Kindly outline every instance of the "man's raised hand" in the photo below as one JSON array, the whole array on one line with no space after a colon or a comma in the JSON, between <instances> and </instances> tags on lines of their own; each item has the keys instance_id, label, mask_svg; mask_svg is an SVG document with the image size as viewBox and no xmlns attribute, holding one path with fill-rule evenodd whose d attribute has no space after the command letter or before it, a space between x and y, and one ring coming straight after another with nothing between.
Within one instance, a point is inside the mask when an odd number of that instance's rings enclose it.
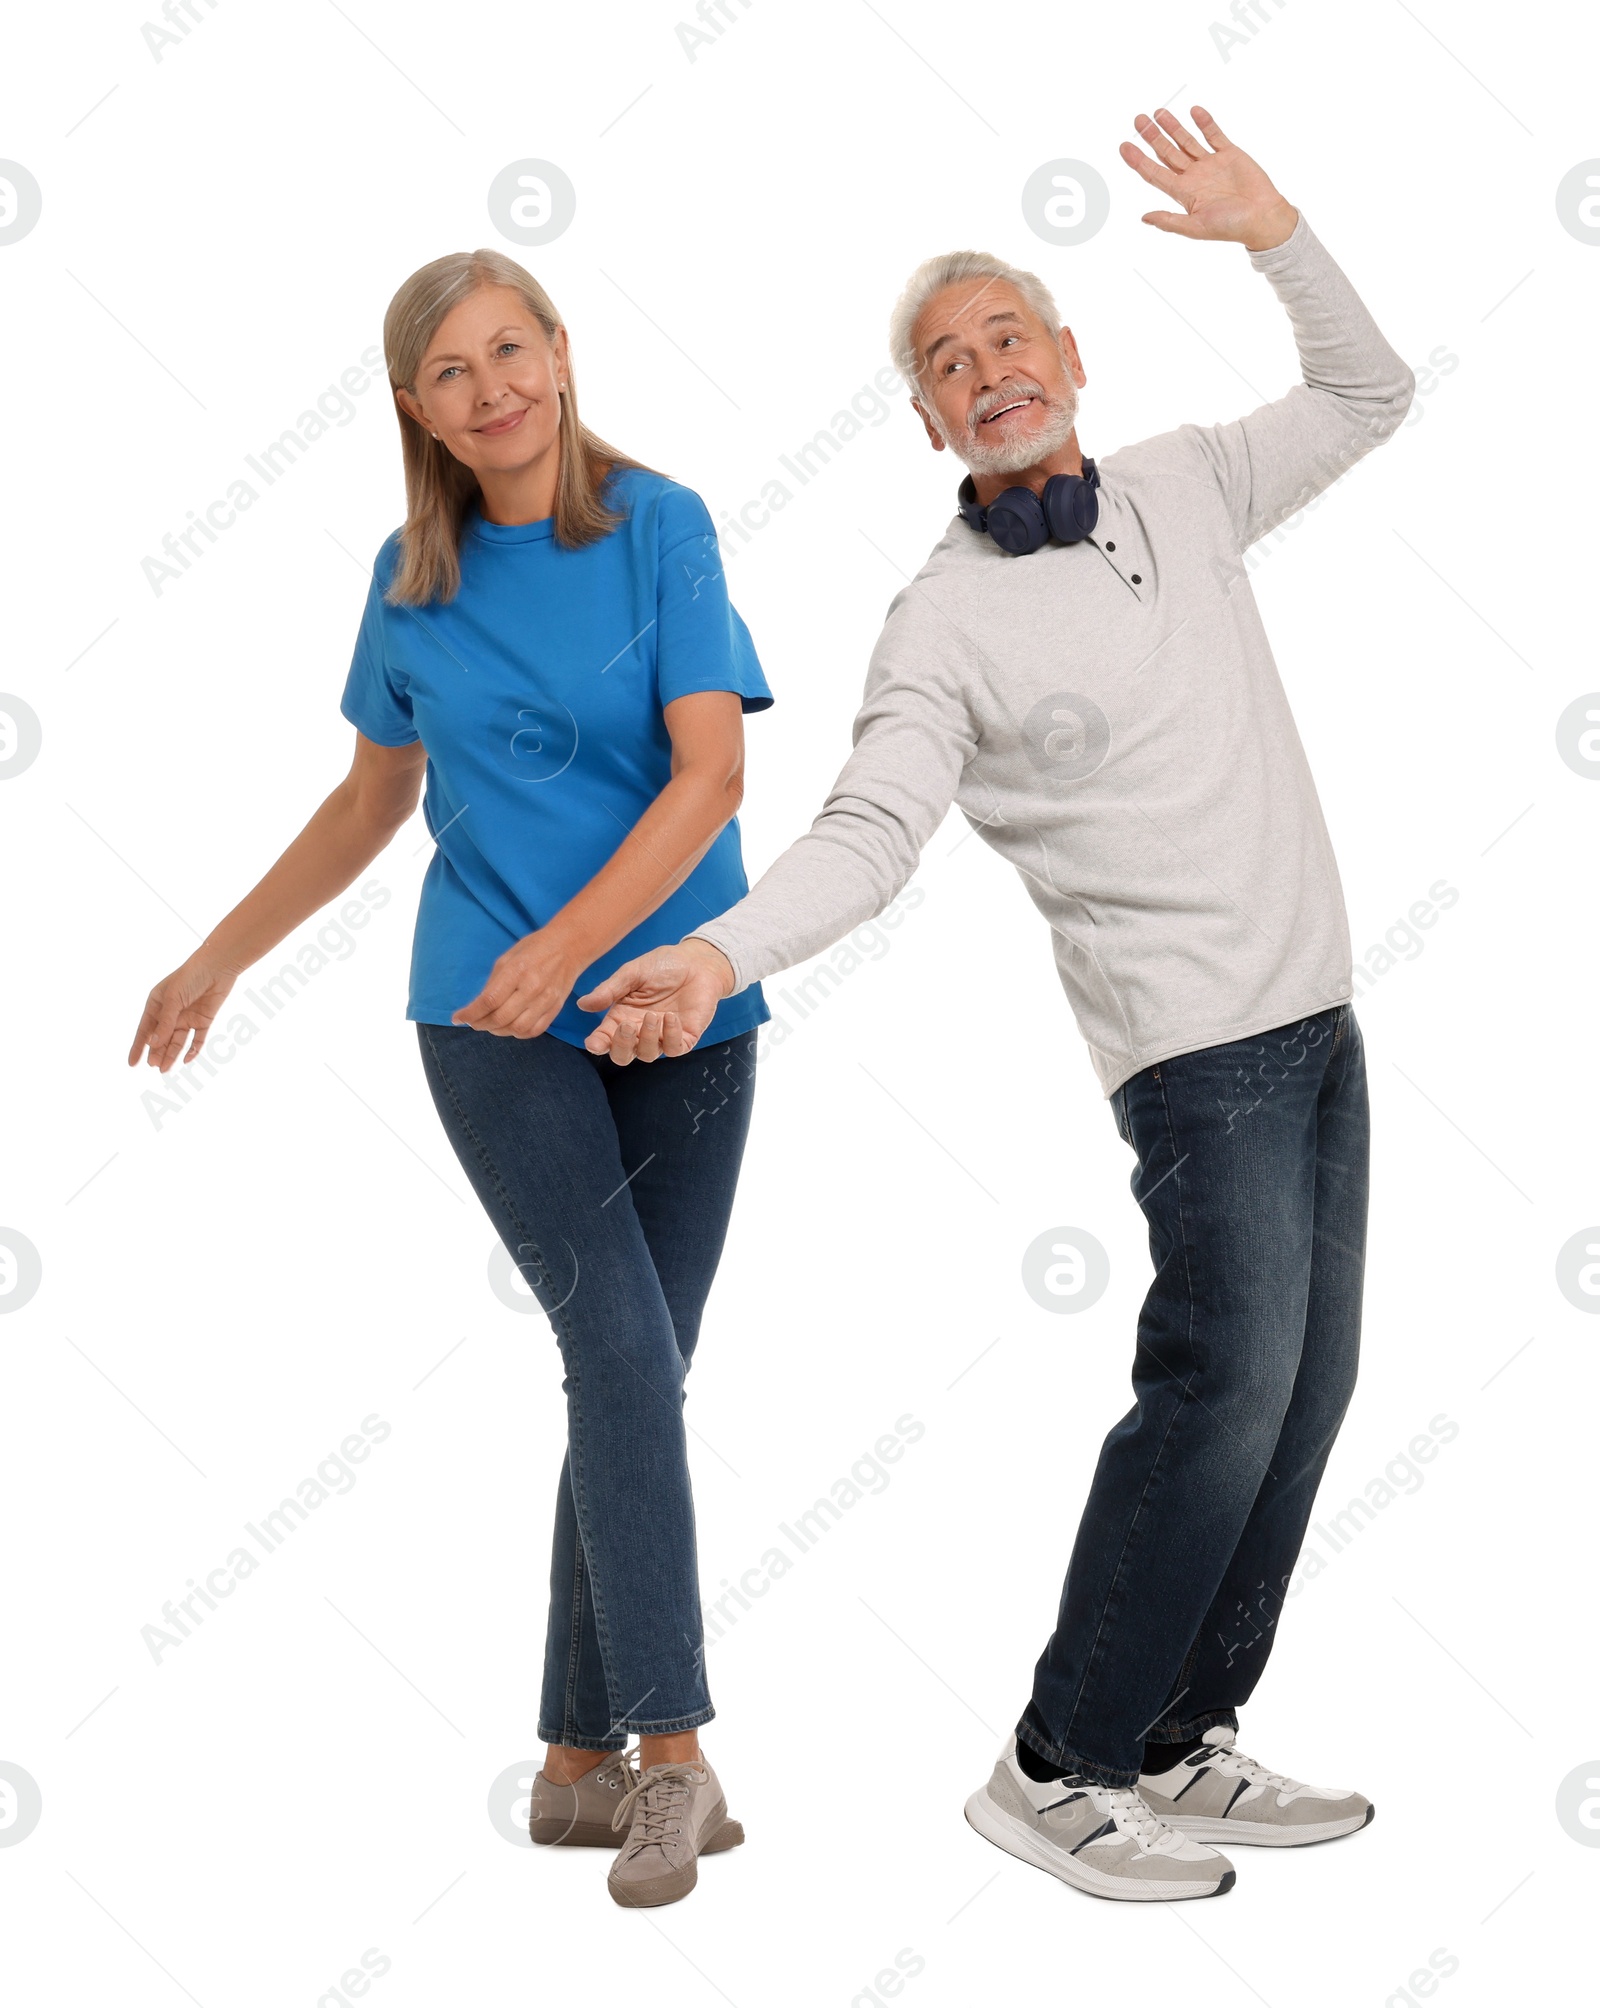
<instances>
[{"instance_id":1,"label":"man's raised hand","mask_svg":"<svg viewBox=\"0 0 1600 2008\"><path fill-rule=\"evenodd\" d=\"M584 1041L588 1051L609 1055L617 1065L683 1055L692 1049L709 1024L720 1000L730 993L734 979L731 964L712 944L692 937L677 945L660 947L626 963L577 1002L579 1009L607 1013L599 1026Z\"/></svg>"},{"instance_id":2,"label":"man's raised hand","mask_svg":"<svg viewBox=\"0 0 1600 2008\"><path fill-rule=\"evenodd\" d=\"M1133 123L1151 153L1128 141L1119 146L1120 156L1150 184L1181 205L1181 212L1162 210L1145 213L1141 220L1157 228L1196 239L1240 242L1253 252L1273 248L1287 240L1298 223L1298 212L1281 196L1257 162L1227 139L1205 108L1193 106L1190 111L1204 138L1196 138L1171 111L1160 109L1154 119L1140 113Z\"/></svg>"}]
</instances>

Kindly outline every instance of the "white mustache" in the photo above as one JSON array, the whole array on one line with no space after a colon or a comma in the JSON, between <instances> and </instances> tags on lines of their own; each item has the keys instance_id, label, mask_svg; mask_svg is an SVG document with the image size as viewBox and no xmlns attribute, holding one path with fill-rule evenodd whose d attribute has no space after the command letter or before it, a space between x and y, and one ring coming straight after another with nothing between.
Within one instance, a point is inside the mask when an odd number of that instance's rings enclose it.
<instances>
[{"instance_id":1,"label":"white mustache","mask_svg":"<svg viewBox=\"0 0 1600 2008\"><path fill-rule=\"evenodd\" d=\"M997 392L983 402L981 408L975 407L969 415L969 429L974 429L996 411L1027 397L1031 397L1047 406L1051 403L1040 386L1028 380L1019 380L1004 392Z\"/></svg>"}]
</instances>

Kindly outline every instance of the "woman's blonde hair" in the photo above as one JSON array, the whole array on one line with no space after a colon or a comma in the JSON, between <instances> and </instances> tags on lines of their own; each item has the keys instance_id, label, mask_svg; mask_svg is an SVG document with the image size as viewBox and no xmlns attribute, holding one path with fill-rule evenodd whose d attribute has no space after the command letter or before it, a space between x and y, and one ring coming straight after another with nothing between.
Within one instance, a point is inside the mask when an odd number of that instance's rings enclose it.
<instances>
[{"instance_id":1,"label":"woman's blonde hair","mask_svg":"<svg viewBox=\"0 0 1600 2008\"><path fill-rule=\"evenodd\" d=\"M453 599L460 586L460 535L465 516L481 493L475 475L394 401L400 427L407 503L399 561L385 598L392 603L419 604ZM410 274L394 295L383 319L383 348L391 390L403 388L416 396L415 379L431 339L447 314L466 297L486 285L511 288L551 342L563 324L547 293L524 267L497 249L443 255ZM580 420L570 352L561 395L558 438L559 466L554 512L556 541L571 548L591 543L611 532L624 517L600 500L605 481L613 470L644 466L593 434Z\"/></svg>"}]
</instances>

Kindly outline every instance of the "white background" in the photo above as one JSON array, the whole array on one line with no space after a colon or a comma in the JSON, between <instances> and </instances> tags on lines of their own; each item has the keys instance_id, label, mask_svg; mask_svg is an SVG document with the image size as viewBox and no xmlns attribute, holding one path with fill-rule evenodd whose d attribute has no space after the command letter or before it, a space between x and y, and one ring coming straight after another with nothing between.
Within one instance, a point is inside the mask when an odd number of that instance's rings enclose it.
<instances>
[{"instance_id":1,"label":"white background","mask_svg":"<svg viewBox=\"0 0 1600 2008\"><path fill-rule=\"evenodd\" d=\"M672 3L562 7L195 3L199 21L156 62L132 6L25 10L10 26L0 145L44 190L38 228L0 251L9 443L5 687L41 717L43 752L0 791L7 849L7 1118L0 1223L41 1251L42 1287L0 1325L1 1758L38 1782L44 1816L0 1861L10 1999L313 2006L373 1947L390 1963L368 1999L850 2005L907 1947L912 2004L1119 1998L1379 2008L1443 1947L1449 2008L1557 1993L1588 1967L1579 1927L1600 1860L1557 1820L1557 1787L1600 1756L1589 1557L1598 1327L1556 1289L1556 1251L1595 1220L1593 831L1600 790L1557 757L1556 718L1600 682L1584 603L1593 541L1595 249L1561 227L1556 185L1600 150L1586 9L1290 0L1224 61L1203 3L1091 9L756 1L690 61ZM1137 220L1152 198L1115 154L1135 111L1203 102L1302 207L1409 363L1455 355L1400 434L1283 538L1253 576L1339 854L1358 950L1445 877L1460 899L1361 999L1376 1134L1364 1373L1318 1507L1336 1512L1438 1415L1459 1434L1293 1601L1241 1741L1270 1764L1374 1798L1373 1828L1336 1847L1238 1855L1239 1885L1221 1904L1095 1904L994 1851L960 1817L1026 1697L1101 1436L1122 1411L1148 1255L1119 1143L1021 885L953 818L928 848L906 923L764 1066L740 1198L690 1388L705 1588L742 1572L902 1414L926 1435L712 1650L711 1754L750 1837L673 1910L623 1914L604 1892L605 1855L514 1847L487 1815L491 1781L533 1756L549 1521L564 1426L555 1343L487 1285L491 1233L439 1130L403 1011L411 917L428 847L419 817L373 869L393 897L329 967L173 1114L124 1058L146 992L263 870L345 769L352 735L336 709L373 554L403 512L396 427L382 383L159 596L140 568L372 344L401 279L440 252L496 243L531 266L569 323L587 421L725 510L745 502L883 366L891 300L924 255L976 244L1040 271L1082 344L1086 451L1246 409L1295 377L1286 319L1240 249L1162 238ZM949 518L955 476L900 398L727 565L779 701L750 724L745 850L752 877L808 822L841 760L875 629ZM389 1439L192 1637L154 1663L140 1633L371 1413ZM500 169L530 155L560 163L578 191L572 228L535 251L497 237L484 198ZM1040 241L1018 203L1028 174L1062 155L1096 164L1113 195L1105 229L1071 250ZM1110 1250L1111 1286L1082 1316L1052 1316L1022 1290L1022 1249L1065 1224Z\"/></svg>"}]
</instances>

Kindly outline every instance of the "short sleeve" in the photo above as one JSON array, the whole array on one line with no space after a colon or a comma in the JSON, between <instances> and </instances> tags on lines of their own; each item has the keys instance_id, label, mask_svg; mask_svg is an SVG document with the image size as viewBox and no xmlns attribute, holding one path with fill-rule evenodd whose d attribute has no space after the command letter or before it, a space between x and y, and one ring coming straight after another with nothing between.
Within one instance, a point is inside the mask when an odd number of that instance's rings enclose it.
<instances>
[{"instance_id":1,"label":"short sleeve","mask_svg":"<svg viewBox=\"0 0 1600 2008\"><path fill-rule=\"evenodd\" d=\"M374 569L340 705L342 715L368 739L380 745L395 747L415 743L420 736L414 723L408 691L390 669L385 646L385 605L383 593L392 568L384 562L391 548L386 544Z\"/></svg>"},{"instance_id":2,"label":"short sleeve","mask_svg":"<svg viewBox=\"0 0 1600 2008\"><path fill-rule=\"evenodd\" d=\"M670 520L662 521L662 535L670 540L661 551L658 564L656 664L659 699L663 707L677 698L702 691L730 691L738 694L745 713L769 708L774 701L747 627L729 600L720 551L709 513L699 498L684 490Z\"/></svg>"}]
</instances>

